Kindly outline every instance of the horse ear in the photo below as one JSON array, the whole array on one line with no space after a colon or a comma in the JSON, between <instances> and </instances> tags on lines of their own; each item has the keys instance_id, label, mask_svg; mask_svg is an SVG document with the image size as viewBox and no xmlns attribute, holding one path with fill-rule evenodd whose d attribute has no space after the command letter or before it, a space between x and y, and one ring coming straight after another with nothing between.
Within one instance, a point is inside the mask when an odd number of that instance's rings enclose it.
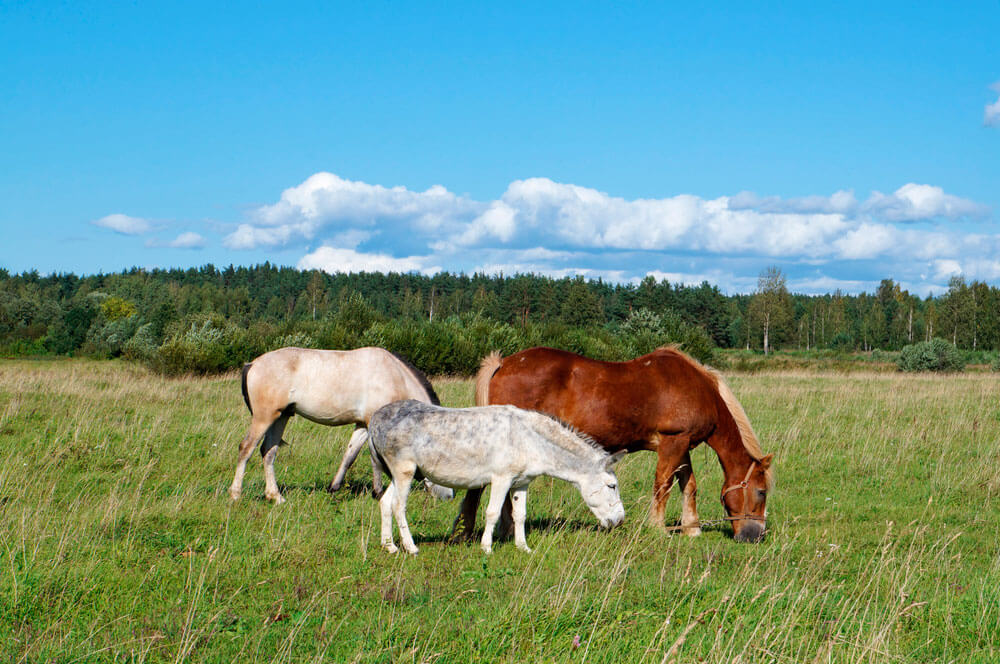
<instances>
[{"instance_id":1,"label":"horse ear","mask_svg":"<svg viewBox=\"0 0 1000 664\"><path fill-rule=\"evenodd\" d=\"M609 469L613 468L625 455L627 453L624 449L614 454L609 457L606 463L606 467Z\"/></svg>"},{"instance_id":2,"label":"horse ear","mask_svg":"<svg viewBox=\"0 0 1000 664\"><path fill-rule=\"evenodd\" d=\"M764 470L768 470L770 468L773 458L773 454L768 454L759 460L760 465Z\"/></svg>"}]
</instances>

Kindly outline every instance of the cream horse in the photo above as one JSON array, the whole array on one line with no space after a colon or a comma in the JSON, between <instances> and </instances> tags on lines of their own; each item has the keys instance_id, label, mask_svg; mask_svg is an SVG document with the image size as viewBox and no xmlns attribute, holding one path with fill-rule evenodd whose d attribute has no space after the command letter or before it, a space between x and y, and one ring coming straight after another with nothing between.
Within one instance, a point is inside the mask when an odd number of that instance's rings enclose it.
<instances>
[{"instance_id":1,"label":"cream horse","mask_svg":"<svg viewBox=\"0 0 1000 664\"><path fill-rule=\"evenodd\" d=\"M348 351L306 349L289 347L267 352L244 366L242 372L242 392L252 418L248 432L240 444L235 474L229 493L234 501L240 499L247 460L259 443L265 472L265 497L277 504L284 502L276 482L273 466L286 424L292 415L297 414L317 423L332 426L351 424L356 426L330 490L340 489L347 471L367 441L369 419L377 409L396 400L412 399L439 405L439 399L425 375L402 358L382 348L369 347ZM453 496L452 490L427 484L437 497L448 499ZM372 476L375 495L382 495L382 474L376 471Z\"/></svg>"}]
</instances>

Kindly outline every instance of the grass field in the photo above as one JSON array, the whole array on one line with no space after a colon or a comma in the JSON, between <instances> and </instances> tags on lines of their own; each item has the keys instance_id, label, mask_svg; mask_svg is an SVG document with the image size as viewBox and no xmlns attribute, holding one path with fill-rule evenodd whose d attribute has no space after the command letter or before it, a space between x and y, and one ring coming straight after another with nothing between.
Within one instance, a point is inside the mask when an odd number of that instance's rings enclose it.
<instances>
[{"instance_id":1,"label":"grass field","mask_svg":"<svg viewBox=\"0 0 1000 664\"><path fill-rule=\"evenodd\" d=\"M779 484L769 503L768 536L763 544L736 544L727 527L710 528L698 539L667 535L646 525L645 516L655 457L647 453L629 456L618 468L627 522L610 533L602 532L572 487L543 477L529 492L528 555L503 542L486 558L477 547L445 542L458 504L436 502L421 490L411 494L409 519L421 551L415 558L378 549L378 505L367 495L370 471L366 456L351 470L348 487L333 495L325 491L350 432L292 419L276 470L288 504L274 508L264 501L259 455L251 463L242 500L234 505L227 495L236 449L249 421L236 377L164 380L129 364L85 361L2 361L0 365L0 662L299 662L771 662L998 662L1000 649L1000 379L988 374L943 377L866 374L767 373L730 378L768 452L774 452ZM702 518L720 517L721 474L712 450L700 448L694 454ZM471 381L445 380L435 382L445 405L471 405ZM677 494L668 502L668 520L680 515Z\"/></svg>"}]
</instances>

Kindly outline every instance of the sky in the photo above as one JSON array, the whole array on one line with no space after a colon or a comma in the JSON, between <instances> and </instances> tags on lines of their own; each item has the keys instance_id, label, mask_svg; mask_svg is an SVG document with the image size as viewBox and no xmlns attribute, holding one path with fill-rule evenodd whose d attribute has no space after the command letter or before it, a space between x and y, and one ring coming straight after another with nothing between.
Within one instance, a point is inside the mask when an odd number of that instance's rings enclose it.
<instances>
[{"instance_id":1,"label":"sky","mask_svg":"<svg viewBox=\"0 0 1000 664\"><path fill-rule=\"evenodd\" d=\"M631 282L648 276L684 283L710 282L728 293L751 292L764 268L778 266L794 292L871 291L886 277L921 295L943 291L953 275L1000 284L1000 7L996 2L924 7L901 3L675 6L668 3L329 3L261 3L253 7L177 1L168 3L3 2L0 12L0 268L93 274L130 268L271 263L331 271L522 272Z\"/></svg>"}]
</instances>

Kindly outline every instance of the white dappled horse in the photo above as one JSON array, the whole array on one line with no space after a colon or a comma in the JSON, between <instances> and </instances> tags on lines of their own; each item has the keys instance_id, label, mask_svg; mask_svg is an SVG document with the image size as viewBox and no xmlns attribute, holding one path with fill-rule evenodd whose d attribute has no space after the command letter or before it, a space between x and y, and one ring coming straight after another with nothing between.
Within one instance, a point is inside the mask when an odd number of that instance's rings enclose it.
<instances>
[{"instance_id":1,"label":"white dappled horse","mask_svg":"<svg viewBox=\"0 0 1000 664\"><path fill-rule=\"evenodd\" d=\"M392 536L393 514L398 525L403 549L412 554L418 553L406 522L405 509L411 481L418 471L436 484L453 488L478 488L491 485L482 548L487 554L492 551L493 530L509 489L512 499L516 546L529 553L524 528L528 484L538 475L548 475L573 483L603 527L614 527L624 519L624 510L612 466L624 453L612 456L589 439L547 415L510 406L490 406L460 409L447 408L409 400L389 404L376 411L369 421L369 444L374 464L386 466L393 480L380 499L382 546L392 553L397 551Z\"/></svg>"}]
</instances>

